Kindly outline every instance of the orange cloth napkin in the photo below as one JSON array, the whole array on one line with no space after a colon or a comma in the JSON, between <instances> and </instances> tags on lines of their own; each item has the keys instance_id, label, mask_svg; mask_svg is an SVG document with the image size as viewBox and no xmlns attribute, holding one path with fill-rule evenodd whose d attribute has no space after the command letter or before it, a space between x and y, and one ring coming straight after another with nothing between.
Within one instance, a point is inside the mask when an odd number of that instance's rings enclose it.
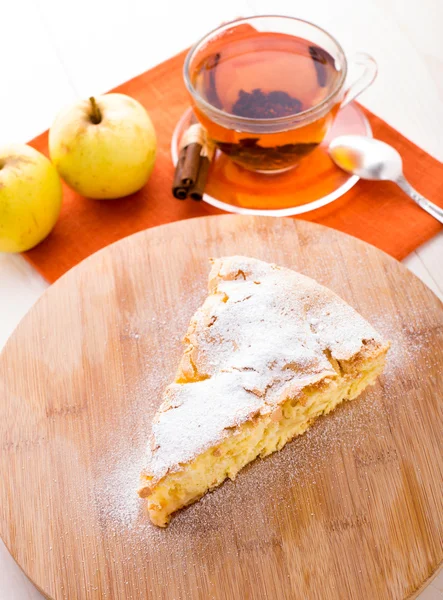
<instances>
[{"instance_id":1,"label":"orange cloth napkin","mask_svg":"<svg viewBox=\"0 0 443 600\"><path fill-rule=\"evenodd\" d=\"M128 94L141 102L149 112L158 134L158 151L155 169L147 185L138 193L121 200L98 201L83 198L65 186L63 204L59 220L53 231L45 241L23 255L51 283L69 269L94 252L132 233L157 225L188 218L222 213L217 209L203 202L175 200L171 193L173 170L170 154L171 137L176 124L189 102L182 80L184 52L120 86L113 91ZM400 260L418 246L436 234L443 227L413 203L392 182L374 183L361 181L340 199L323 208L301 216L303 219L317 222L353 235L374 245ZM369 111L365 111L371 123L374 135L397 148L404 159L405 173L412 184L431 200L443 207L443 164L431 157ZM48 156L48 137L47 132L32 140L31 145Z\"/></svg>"}]
</instances>

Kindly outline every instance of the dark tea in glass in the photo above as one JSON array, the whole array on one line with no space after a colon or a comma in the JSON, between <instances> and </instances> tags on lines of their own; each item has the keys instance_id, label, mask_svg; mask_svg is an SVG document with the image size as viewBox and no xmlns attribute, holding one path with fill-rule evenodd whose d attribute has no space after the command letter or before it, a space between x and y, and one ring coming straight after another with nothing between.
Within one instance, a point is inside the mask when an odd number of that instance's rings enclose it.
<instances>
[{"instance_id":1,"label":"dark tea in glass","mask_svg":"<svg viewBox=\"0 0 443 600\"><path fill-rule=\"evenodd\" d=\"M244 19L225 25L205 36L189 53L184 66L184 79L191 96L195 114L219 149L237 163L250 170L262 172L281 172L296 165L303 157L314 150L323 140L340 106L352 99L353 86L347 93L344 85L348 64L340 45L326 32L310 23L288 17L264 16Z\"/></svg>"},{"instance_id":2,"label":"dark tea in glass","mask_svg":"<svg viewBox=\"0 0 443 600\"><path fill-rule=\"evenodd\" d=\"M192 84L202 98L216 108L235 116L253 120L276 119L298 115L313 108L325 100L336 86L340 76L329 53L301 38L285 34L266 32L262 33L248 27L242 36L222 36L209 45L204 55L192 70ZM337 101L326 114L301 127L273 133L264 133L260 135L245 135L214 122L197 108L198 116L219 148L237 162L248 168L256 170L280 170L288 168L313 149L322 141L339 105Z\"/></svg>"}]
</instances>

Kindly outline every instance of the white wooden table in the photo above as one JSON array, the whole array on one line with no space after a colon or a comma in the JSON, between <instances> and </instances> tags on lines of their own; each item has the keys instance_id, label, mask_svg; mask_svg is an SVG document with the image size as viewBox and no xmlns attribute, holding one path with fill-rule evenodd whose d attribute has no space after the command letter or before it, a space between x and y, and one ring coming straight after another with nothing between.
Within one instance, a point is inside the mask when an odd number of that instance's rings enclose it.
<instances>
[{"instance_id":1,"label":"white wooden table","mask_svg":"<svg viewBox=\"0 0 443 600\"><path fill-rule=\"evenodd\" d=\"M239 0L218 3L205 0L160 0L17 0L1 3L0 69L0 142L25 142L49 127L60 106L75 99L103 92L175 54L221 22L254 14L286 14L310 20L324 27L338 38L348 53L359 50L371 53L379 64L378 81L360 98L365 105L439 160L443 160L443 44L441 40L441 27L443 23L443 2L439 0L312 0ZM20 256L0 255L0 349L22 317L47 287L46 283ZM416 251L403 262L443 299L443 232ZM16 565L0 540L0 600L35 600L43 598ZM443 600L443 572L420 594L420 600Z\"/></svg>"}]
</instances>

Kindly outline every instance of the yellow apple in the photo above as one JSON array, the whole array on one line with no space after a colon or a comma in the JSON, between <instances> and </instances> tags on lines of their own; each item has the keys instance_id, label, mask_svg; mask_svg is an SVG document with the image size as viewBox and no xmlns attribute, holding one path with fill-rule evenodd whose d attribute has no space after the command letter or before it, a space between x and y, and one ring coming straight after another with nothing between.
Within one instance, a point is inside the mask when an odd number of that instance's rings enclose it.
<instances>
[{"instance_id":1,"label":"yellow apple","mask_svg":"<svg viewBox=\"0 0 443 600\"><path fill-rule=\"evenodd\" d=\"M55 168L46 157L31 147L23 144L12 144L0 148L0 252L21 252L29 249L41 242L51 231L57 220L60 210L62 198L62 188L60 179Z\"/></svg>"},{"instance_id":2,"label":"yellow apple","mask_svg":"<svg viewBox=\"0 0 443 600\"><path fill-rule=\"evenodd\" d=\"M153 125L145 108L133 98L122 94L108 94L80 101L62 111L56 119L49 132L49 148L51 159L61 176L68 185L83 196L99 199L111 199L123 197L139 190L147 181L154 166L156 150L156 137Z\"/></svg>"}]
</instances>

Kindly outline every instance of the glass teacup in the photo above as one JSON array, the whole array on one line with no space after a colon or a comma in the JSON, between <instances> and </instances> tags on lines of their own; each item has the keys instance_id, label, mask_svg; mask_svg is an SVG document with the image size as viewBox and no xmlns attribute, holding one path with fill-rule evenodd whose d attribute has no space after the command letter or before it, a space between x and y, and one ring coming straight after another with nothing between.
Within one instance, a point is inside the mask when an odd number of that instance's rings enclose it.
<instances>
[{"instance_id":1,"label":"glass teacup","mask_svg":"<svg viewBox=\"0 0 443 600\"><path fill-rule=\"evenodd\" d=\"M348 103L371 84L377 73L376 63L369 55L359 53L351 61L362 68L361 76L351 85L348 80L348 62L339 43L326 31L308 22L294 18L279 16L257 16L228 23L207 34L190 51L184 64L184 80L191 97L194 112L217 147L238 164L250 170L267 173L278 173L293 167L322 142L339 109Z\"/></svg>"}]
</instances>

